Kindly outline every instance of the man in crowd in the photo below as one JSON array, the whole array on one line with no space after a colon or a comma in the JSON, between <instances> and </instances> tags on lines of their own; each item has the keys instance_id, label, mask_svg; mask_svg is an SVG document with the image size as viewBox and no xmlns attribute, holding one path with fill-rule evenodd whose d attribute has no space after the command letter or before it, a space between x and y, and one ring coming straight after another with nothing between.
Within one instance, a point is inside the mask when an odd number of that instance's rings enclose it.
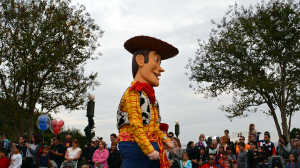
<instances>
[{"instance_id":1,"label":"man in crowd","mask_svg":"<svg viewBox=\"0 0 300 168\"><path fill-rule=\"evenodd\" d=\"M1 138L2 144L2 148L6 148L4 149L8 150L10 145L10 141L7 139L7 135L6 134L2 134L2 140Z\"/></svg>"},{"instance_id":2,"label":"man in crowd","mask_svg":"<svg viewBox=\"0 0 300 168\"><path fill-rule=\"evenodd\" d=\"M173 132L169 132L168 135L169 138L173 141L174 141L174 133Z\"/></svg>"},{"instance_id":3,"label":"man in crowd","mask_svg":"<svg viewBox=\"0 0 300 168\"><path fill-rule=\"evenodd\" d=\"M48 153L50 154L51 158L51 160L55 160L54 161L57 165L58 168L60 167L63 161L64 157L64 147L60 142L60 137L58 136L54 136L53 139L54 143L55 144L51 145L50 150Z\"/></svg>"},{"instance_id":4,"label":"man in crowd","mask_svg":"<svg viewBox=\"0 0 300 168\"><path fill-rule=\"evenodd\" d=\"M244 136L240 136L239 139L240 144L241 142L244 143L245 143L245 137ZM240 152L239 148L239 144L237 147L236 145L236 156L238 156ZM244 149L245 147L245 149L247 152L250 147L250 145L249 144L245 144Z\"/></svg>"},{"instance_id":5,"label":"man in crowd","mask_svg":"<svg viewBox=\"0 0 300 168\"><path fill-rule=\"evenodd\" d=\"M72 147L72 143L73 141L72 136L73 136L72 132L69 132L65 133L66 138L66 142L64 144L65 150L66 152L67 148Z\"/></svg>"},{"instance_id":6,"label":"man in crowd","mask_svg":"<svg viewBox=\"0 0 300 168\"><path fill-rule=\"evenodd\" d=\"M245 147L245 143L243 142L239 142L238 146L239 150L239 156L238 154L237 164L238 168L247 168L248 166L248 162L247 153Z\"/></svg>"},{"instance_id":7,"label":"man in crowd","mask_svg":"<svg viewBox=\"0 0 300 168\"><path fill-rule=\"evenodd\" d=\"M117 142L117 138L116 133L115 135L114 133L110 135L110 138L111 142ZM107 145L107 149L110 149L111 147L111 143ZM117 148L119 151L118 145Z\"/></svg>"},{"instance_id":8,"label":"man in crowd","mask_svg":"<svg viewBox=\"0 0 300 168\"><path fill-rule=\"evenodd\" d=\"M94 167L94 162L93 164L92 158L94 153L99 147L99 139L97 137L93 137L91 141L92 141L91 145L86 147L84 151L83 152L83 157L85 157L86 162L89 162L87 163Z\"/></svg>"},{"instance_id":9,"label":"man in crowd","mask_svg":"<svg viewBox=\"0 0 300 168\"><path fill-rule=\"evenodd\" d=\"M276 155L276 151L274 143L270 141L270 134L267 130L264 134L264 140L259 142L258 146L263 146L264 148L265 157L267 158L267 162L270 158L270 157Z\"/></svg>"}]
</instances>

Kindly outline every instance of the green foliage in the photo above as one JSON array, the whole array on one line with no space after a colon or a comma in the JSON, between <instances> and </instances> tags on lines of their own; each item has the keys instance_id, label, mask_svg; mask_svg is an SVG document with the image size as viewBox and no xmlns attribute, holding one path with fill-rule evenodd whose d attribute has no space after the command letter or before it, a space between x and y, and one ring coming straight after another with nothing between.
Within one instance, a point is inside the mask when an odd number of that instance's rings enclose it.
<instances>
[{"instance_id":1,"label":"green foliage","mask_svg":"<svg viewBox=\"0 0 300 168\"><path fill-rule=\"evenodd\" d=\"M99 85L96 79L98 73L92 73L87 76L84 73L84 66L88 60L92 60L97 59L97 55L93 55L99 45L98 40L104 32L95 24L89 13L85 12L85 6L83 5L70 7L70 0L59 0L51 1L45 0L37 1L23 0L25 1L3 0L0 5L0 97L4 100L1 103L2 108L0 113L7 113L11 121L16 137L24 134L26 130L31 135L34 123L33 116L38 104L42 105L43 112L58 112L61 107L71 110L83 109L89 89ZM28 114L27 130L25 128L26 124L22 119Z\"/></svg>"},{"instance_id":2,"label":"green foliage","mask_svg":"<svg viewBox=\"0 0 300 168\"><path fill-rule=\"evenodd\" d=\"M65 136L65 132L72 132L73 136L73 139L77 139L79 142L79 146L81 149L85 149L84 147L85 143L84 143L86 139L86 135L85 137L83 134L78 128L72 127L73 128L69 128L62 134L61 138L64 143L66 139Z\"/></svg>"},{"instance_id":3,"label":"green foliage","mask_svg":"<svg viewBox=\"0 0 300 168\"><path fill-rule=\"evenodd\" d=\"M214 98L224 93L233 95L233 103L227 106L223 105L220 109L227 113L227 117L231 120L235 117L247 117L250 112L256 112L259 110L264 113L273 117L279 136L281 131L275 111L277 109L281 112L282 126L283 133L287 136L287 116L291 115L300 108L299 104L300 100L299 91L300 59L300 29L299 31L300 13L299 2L295 2L291 0L272 0L267 3L263 1L255 6L250 6L248 10L242 6L240 7L236 4L229 9L220 23L212 22L216 27L212 30L208 42L199 40L199 48L194 59L189 59L189 63L187 66L192 72L189 79L198 82L197 86L190 86L197 93L205 94L205 98ZM268 110L263 110L266 108L258 108L264 105L268 106Z\"/></svg>"}]
</instances>

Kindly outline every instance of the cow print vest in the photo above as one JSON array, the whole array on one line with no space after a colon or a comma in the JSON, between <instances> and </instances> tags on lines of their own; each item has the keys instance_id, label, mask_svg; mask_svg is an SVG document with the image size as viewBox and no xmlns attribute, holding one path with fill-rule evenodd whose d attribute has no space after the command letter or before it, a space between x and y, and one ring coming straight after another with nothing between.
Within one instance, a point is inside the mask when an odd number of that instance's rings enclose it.
<instances>
[{"instance_id":1,"label":"cow print vest","mask_svg":"<svg viewBox=\"0 0 300 168\"><path fill-rule=\"evenodd\" d=\"M149 98L145 95L143 91L139 91L139 98L140 106L142 114L142 119L143 125L146 125L150 124L151 118L151 111L150 102ZM119 129L124 125L129 124L128 112L125 112L121 111L121 102L123 97L125 93L124 93L119 104L117 112L117 128ZM156 100L154 105L157 111L159 119L158 122L160 123L161 118L160 116L159 105L157 101ZM129 86L128 90L130 88Z\"/></svg>"}]
</instances>

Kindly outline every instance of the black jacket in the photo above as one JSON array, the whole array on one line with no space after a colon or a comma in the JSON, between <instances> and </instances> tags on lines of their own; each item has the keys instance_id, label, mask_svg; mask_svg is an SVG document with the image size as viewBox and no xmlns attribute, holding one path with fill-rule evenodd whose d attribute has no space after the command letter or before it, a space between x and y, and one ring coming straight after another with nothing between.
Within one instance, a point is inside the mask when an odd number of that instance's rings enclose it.
<instances>
[{"instance_id":1,"label":"black jacket","mask_svg":"<svg viewBox=\"0 0 300 168\"><path fill-rule=\"evenodd\" d=\"M88 161L92 161L92 159L94 152L98 149L98 145L97 147L93 147L90 146L86 148L85 149L83 152L83 155L81 156L85 157L85 160Z\"/></svg>"},{"instance_id":2,"label":"black jacket","mask_svg":"<svg viewBox=\"0 0 300 168\"><path fill-rule=\"evenodd\" d=\"M121 159L119 151L117 149L112 153L111 154L111 149L109 149L109 153L108 164L110 168L120 168L121 164Z\"/></svg>"}]
</instances>

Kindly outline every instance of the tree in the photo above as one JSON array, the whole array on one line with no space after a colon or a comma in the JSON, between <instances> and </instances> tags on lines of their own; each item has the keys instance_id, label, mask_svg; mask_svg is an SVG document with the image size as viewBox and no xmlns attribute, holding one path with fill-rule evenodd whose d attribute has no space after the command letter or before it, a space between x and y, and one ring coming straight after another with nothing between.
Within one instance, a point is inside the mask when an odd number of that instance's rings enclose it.
<instances>
[{"instance_id":1,"label":"tree","mask_svg":"<svg viewBox=\"0 0 300 168\"><path fill-rule=\"evenodd\" d=\"M2 103L4 107L1 112L7 113L12 123L14 131L16 137L23 135L25 126L23 121L24 115L28 115L28 135L32 134L34 122L33 119L34 113L37 112L37 105L41 105L43 113L56 112L63 107L70 110L75 110L82 109L87 96L87 91L100 84L96 79L98 73L92 73L87 76L84 73L84 66L88 60L93 60L99 57L93 54L99 45L98 39L102 36L103 32L97 24L95 24L89 13L85 13L85 6L83 5L70 7L70 0L42 0L36 1L26 0L22 1L8 0L2 0L0 6L0 89L0 97L4 100Z\"/></svg>"},{"instance_id":2,"label":"tree","mask_svg":"<svg viewBox=\"0 0 300 168\"><path fill-rule=\"evenodd\" d=\"M188 67L192 72L188 79L198 81L196 86L189 85L198 93L201 93L208 97L214 98L224 93L229 94L233 94L233 103L227 106L223 105L220 109L227 112L227 117L231 120L235 117L247 117L250 112L255 112L260 111L273 117L278 134L288 137L291 127L292 115L299 110L299 87L300 57L299 4L291 0L272 0L266 4L263 0L260 4L246 8L238 5L230 6L220 24L212 20L212 22L217 28L212 29L208 42L199 40L199 48L194 59L189 59ZM280 126L275 110L279 111L282 122ZM267 105L268 109L258 108Z\"/></svg>"},{"instance_id":3,"label":"tree","mask_svg":"<svg viewBox=\"0 0 300 168\"><path fill-rule=\"evenodd\" d=\"M293 128L290 133L290 138L296 138L296 132L299 133L300 133L300 128Z\"/></svg>"}]
</instances>

